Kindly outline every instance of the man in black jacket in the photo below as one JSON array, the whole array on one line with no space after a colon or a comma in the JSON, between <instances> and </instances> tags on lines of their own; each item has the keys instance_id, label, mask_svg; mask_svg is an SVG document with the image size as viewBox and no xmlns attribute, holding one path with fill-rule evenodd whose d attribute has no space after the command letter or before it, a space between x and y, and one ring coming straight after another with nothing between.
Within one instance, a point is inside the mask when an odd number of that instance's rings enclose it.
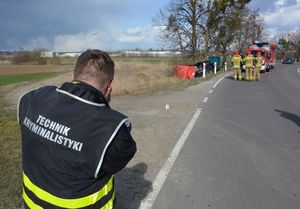
<instances>
[{"instance_id":1,"label":"man in black jacket","mask_svg":"<svg viewBox=\"0 0 300 209\"><path fill-rule=\"evenodd\" d=\"M131 129L131 124L126 116L110 108L109 104L110 100L114 75L114 63L107 53L99 50L88 50L79 56L74 71L74 78L72 82L65 83L59 88L52 86L46 86L29 92L20 97L18 108L18 118L21 130L22 140L23 182L23 196L25 208L114 208L115 197L114 184L114 174L123 169L136 153L136 145L130 133Z\"/></svg>"}]
</instances>

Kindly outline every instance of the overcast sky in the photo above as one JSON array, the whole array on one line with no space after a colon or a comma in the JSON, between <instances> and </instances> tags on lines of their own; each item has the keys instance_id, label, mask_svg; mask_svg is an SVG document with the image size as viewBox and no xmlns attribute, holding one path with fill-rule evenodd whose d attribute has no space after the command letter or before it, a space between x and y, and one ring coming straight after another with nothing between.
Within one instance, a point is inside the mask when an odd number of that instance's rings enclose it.
<instances>
[{"instance_id":1,"label":"overcast sky","mask_svg":"<svg viewBox=\"0 0 300 209\"><path fill-rule=\"evenodd\" d=\"M25 49L46 48L53 51L80 51L90 48L98 48L104 50L131 49L137 48L144 49L152 48L157 49L166 47L162 43L158 42L158 29L152 26L152 17L169 2L166 0L59 0L0 0L0 50L17 50L21 48ZM252 0L249 6L253 9L259 9L265 19L270 35L274 35L283 31L294 30L300 26L300 0Z\"/></svg>"}]
</instances>

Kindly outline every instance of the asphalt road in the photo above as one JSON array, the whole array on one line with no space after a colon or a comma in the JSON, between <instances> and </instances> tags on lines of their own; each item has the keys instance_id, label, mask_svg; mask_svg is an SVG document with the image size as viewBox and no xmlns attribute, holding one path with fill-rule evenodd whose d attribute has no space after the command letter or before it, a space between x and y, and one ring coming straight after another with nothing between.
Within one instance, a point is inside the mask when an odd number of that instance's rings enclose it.
<instances>
[{"instance_id":1,"label":"asphalt road","mask_svg":"<svg viewBox=\"0 0 300 209\"><path fill-rule=\"evenodd\" d=\"M294 65L280 65L269 73L262 76L261 81L235 81L228 77L223 80L214 91L209 93L205 103L201 104L202 111L190 134L180 152L151 209L203 209L207 208L216 209L300 209L300 69L300 65Z\"/></svg>"}]
</instances>

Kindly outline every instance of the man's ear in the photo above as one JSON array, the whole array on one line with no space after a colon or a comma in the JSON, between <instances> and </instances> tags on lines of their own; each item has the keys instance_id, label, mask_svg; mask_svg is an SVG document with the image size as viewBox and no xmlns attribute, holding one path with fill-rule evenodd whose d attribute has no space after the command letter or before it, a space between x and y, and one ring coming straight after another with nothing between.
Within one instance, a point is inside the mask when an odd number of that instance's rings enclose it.
<instances>
[{"instance_id":1,"label":"man's ear","mask_svg":"<svg viewBox=\"0 0 300 209\"><path fill-rule=\"evenodd\" d=\"M111 92L112 90L113 80L112 80L108 81L108 82L106 86L106 91Z\"/></svg>"}]
</instances>

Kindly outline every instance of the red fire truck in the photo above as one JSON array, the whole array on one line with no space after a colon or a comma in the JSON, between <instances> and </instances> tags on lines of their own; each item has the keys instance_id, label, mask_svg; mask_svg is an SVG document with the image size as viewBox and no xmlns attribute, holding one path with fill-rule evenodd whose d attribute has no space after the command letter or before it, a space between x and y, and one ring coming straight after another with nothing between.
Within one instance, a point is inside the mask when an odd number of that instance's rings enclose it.
<instances>
[{"instance_id":1,"label":"red fire truck","mask_svg":"<svg viewBox=\"0 0 300 209\"><path fill-rule=\"evenodd\" d=\"M263 72L267 71L267 72L274 67L275 61L275 50L277 47L277 45L275 44L271 44L267 42L261 42L255 41L251 47L247 50L251 51L251 54L255 57L257 56L257 52L260 51L263 58L263 65L261 69Z\"/></svg>"}]
</instances>

